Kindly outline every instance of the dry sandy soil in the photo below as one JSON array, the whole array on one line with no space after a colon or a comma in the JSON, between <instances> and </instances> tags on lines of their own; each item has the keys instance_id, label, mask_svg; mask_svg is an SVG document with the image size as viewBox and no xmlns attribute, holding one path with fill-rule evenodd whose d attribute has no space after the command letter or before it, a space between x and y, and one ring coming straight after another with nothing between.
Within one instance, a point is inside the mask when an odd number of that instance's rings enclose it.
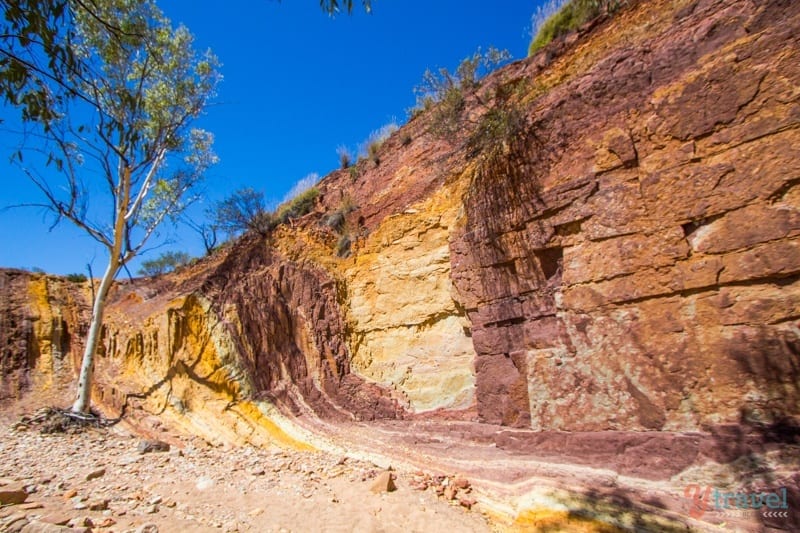
<instances>
[{"instance_id":1,"label":"dry sandy soil","mask_svg":"<svg viewBox=\"0 0 800 533\"><path fill-rule=\"evenodd\" d=\"M469 510L456 501L437 495L435 485L421 491L420 473L393 471L397 490L373 492L373 484L385 471L368 462L343 455L338 457L323 453L257 449L252 447L214 447L195 437L180 436L167 431L158 437L173 443L168 451L143 453L138 450L143 439L121 425L108 428L91 428L79 434L63 433L43 434L36 423L22 423L8 412L0 412L0 486L0 490L21 486L28 494L25 503L0 507L0 531L66 531L71 530L112 532L234 531L283 532L327 531L390 532L491 531L488 521L475 509Z\"/></svg>"}]
</instances>

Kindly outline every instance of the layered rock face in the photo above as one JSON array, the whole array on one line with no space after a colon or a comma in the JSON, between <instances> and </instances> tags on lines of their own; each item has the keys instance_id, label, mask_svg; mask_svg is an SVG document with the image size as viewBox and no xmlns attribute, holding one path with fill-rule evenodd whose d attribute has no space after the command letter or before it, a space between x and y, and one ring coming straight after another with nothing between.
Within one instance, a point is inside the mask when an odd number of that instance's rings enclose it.
<instances>
[{"instance_id":1,"label":"layered rock face","mask_svg":"<svg viewBox=\"0 0 800 533\"><path fill-rule=\"evenodd\" d=\"M0 362L2 366L0 377L0 401L19 397L28 390L58 388L65 380L70 381L73 367L71 355L82 354L84 336L87 332L88 312L86 286L43 274L33 275L23 271L0 270Z\"/></svg>"},{"instance_id":2,"label":"layered rock face","mask_svg":"<svg viewBox=\"0 0 800 533\"><path fill-rule=\"evenodd\" d=\"M676 512L679 523L688 520L687 488L718 481L727 487L786 488L792 502L798 501L797 453L800 392L800 3L783 0L631 0L615 17L600 19L529 58L495 72L467 97L456 139L433 136L429 113L411 120L383 144L375 159L332 173L319 184L319 199L312 213L283 225L266 237L247 235L193 265L159 278L121 281L112 289L96 369L94 402L115 415L133 406L209 441L324 448L377 451L403 463L450 472L470 469L477 489L484 480L483 505L495 498L497 516L515 514L520 529L528 526L525 511L545 507L580 509L579 515L600 516L624 503ZM73 379L89 318L90 284L16 271L0 271L0 405L29 391L51 391L61 405L71 404ZM743 528L798 526L794 503L789 517L745 517ZM475 131L484 131L484 150L474 150ZM504 130L509 116L525 128ZM596 506L605 497L612 507Z\"/></svg>"},{"instance_id":3,"label":"layered rock face","mask_svg":"<svg viewBox=\"0 0 800 533\"><path fill-rule=\"evenodd\" d=\"M311 413L328 420L435 417L461 419L539 430L695 430L726 423L772 423L800 414L800 212L800 10L794 2L672 1L632 2L622 12L488 77L481 91L517 88L516 110L524 114L529 128L513 139L501 139L501 156L470 153L465 143L473 121L465 121L463 137L448 141L432 136L426 115L412 120L382 146L379 164L367 160L324 179L315 212L280 228L267 239L250 236L194 266L161 279L119 283L112 297L98 365L97 399L118 408L136 399L211 436L223 422L230 436L262 442L279 432L263 425L268 405L285 414ZM3 396L14 396L30 385L27 371L80 356L79 343L87 317L88 290L49 280L48 301L37 305L41 278L6 271L2 275ZM467 118L486 112L468 98ZM336 253L343 236L352 244L349 253ZM326 222L338 211L341 223Z\"/></svg>"},{"instance_id":4,"label":"layered rock face","mask_svg":"<svg viewBox=\"0 0 800 533\"><path fill-rule=\"evenodd\" d=\"M502 165L477 175L466 198L464 227L452 235L453 279L473 326L478 409L481 421L540 429L585 430L688 430L725 422L773 422L796 413L800 395L799 337L800 259L800 101L799 9L789 2L685 2L678 10L658 1L631 13L624 30L610 25L572 53L545 68L536 63L520 66L518 74L549 85L556 72L563 73L557 84L532 102L534 139L527 144L522 166Z\"/></svg>"}]
</instances>

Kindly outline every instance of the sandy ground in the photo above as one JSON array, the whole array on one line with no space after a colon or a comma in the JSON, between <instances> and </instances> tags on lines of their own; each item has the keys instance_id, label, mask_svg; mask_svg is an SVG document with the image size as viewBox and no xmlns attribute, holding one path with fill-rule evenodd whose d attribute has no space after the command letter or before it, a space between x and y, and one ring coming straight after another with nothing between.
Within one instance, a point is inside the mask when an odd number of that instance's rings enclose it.
<instances>
[{"instance_id":1,"label":"sandy ground","mask_svg":"<svg viewBox=\"0 0 800 533\"><path fill-rule=\"evenodd\" d=\"M0 416L0 484L7 488L22 485L29 494L25 503L0 507L0 531L56 531L55 527L36 524L69 524L73 529L99 531L172 531L346 532L451 532L491 531L489 524L479 512L435 494L434 486L420 491L418 472L393 471L397 491L373 493L372 486L384 471L373 464L344 455L338 457L323 453L257 449L252 447L214 447L197 438L166 434L164 439L174 443L167 452L139 453L141 438L122 428L91 429L80 434L41 434L37 428Z\"/></svg>"}]
</instances>

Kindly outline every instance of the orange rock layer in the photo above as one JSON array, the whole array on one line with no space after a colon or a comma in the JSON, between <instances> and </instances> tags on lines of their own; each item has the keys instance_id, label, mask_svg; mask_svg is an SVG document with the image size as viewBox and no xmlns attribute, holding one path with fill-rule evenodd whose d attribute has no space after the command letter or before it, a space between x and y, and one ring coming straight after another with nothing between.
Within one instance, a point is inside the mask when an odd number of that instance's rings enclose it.
<instances>
[{"instance_id":1,"label":"orange rock layer","mask_svg":"<svg viewBox=\"0 0 800 533\"><path fill-rule=\"evenodd\" d=\"M638 3L491 75L478 90L484 97L514 87L514 105L524 116L528 128L476 155L468 147L469 130L485 110L470 96L461 137L451 141L432 136L426 114L412 120L382 145L378 164L368 160L324 178L315 210L263 239L248 235L227 249L165 278L119 283L113 293L99 361L95 400L118 410L133 402L211 440L325 446L313 433L358 420L453 421L466 441L552 460L602 468L641 480L687 479L706 463L731 464L744 455L797 445L800 400L800 4L791 1L657 0ZM1 401L44 386L78 357L87 320L89 288L52 277L5 270L0 275ZM518 523L548 523L562 511L537 510L519 514ZM800 480L790 475L782 481L796 498ZM350 255L336 253L342 239L351 241ZM504 475L487 469L487 478L508 482Z\"/></svg>"}]
</instances>

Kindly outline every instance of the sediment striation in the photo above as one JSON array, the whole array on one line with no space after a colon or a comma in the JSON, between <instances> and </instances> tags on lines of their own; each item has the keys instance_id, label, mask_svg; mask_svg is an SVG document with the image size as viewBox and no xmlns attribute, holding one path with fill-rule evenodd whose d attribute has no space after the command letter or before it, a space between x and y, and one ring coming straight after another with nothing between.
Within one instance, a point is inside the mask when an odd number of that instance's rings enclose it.
<instances>
[{"instance_id":1,"label":"sediment striation","mask_svg":"<svg viewBox=\"0 0 800 533\"><path fill-rule=\"evenodd\" d=\"M469 149L470 120L457 140L434 137L425 114L411 120L381 146L378 162L366 160L324 178L314 212L282 226L266 238L250 235L196 264L159 279L119 282L114 290L103 337L95 399L114 410L133 403L209 440L323 446L313 435L360 443L419 464L416 448L441 468L473 469L506 498L518 497L537 479L579 492L593 483L607 487L593 497L661 491L664 514L690 504L675 495L682 485L724 472L728 483L754 483L751 470L730 466L746 455L762 457L772 476L797 499L799 478L782 453L797 446L800 392L800 7L791 1L657 0L631 3L613 18L602 19L487 77L479 92L514 86L527 129L480 155ZM78 358L91 289L49 276L0 271L3 379L0 399L10 399L42 384ZM458 458L459 445L519 470L479 465L481 455ZM468 97L466 116L479 118L486 110ZM536 506L522 497L506 514Z\"/></svg>"}]
</instances>

